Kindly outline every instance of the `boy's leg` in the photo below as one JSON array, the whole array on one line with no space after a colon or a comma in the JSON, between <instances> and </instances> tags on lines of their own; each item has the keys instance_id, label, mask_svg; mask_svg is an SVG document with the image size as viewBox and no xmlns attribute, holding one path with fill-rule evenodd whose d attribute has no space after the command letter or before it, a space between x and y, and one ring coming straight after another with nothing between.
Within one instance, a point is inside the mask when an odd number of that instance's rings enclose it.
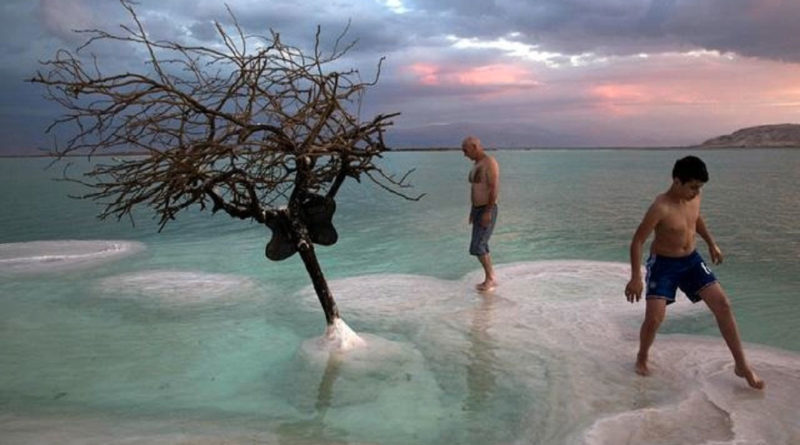
<instances>
[{"instance_id":1,"label":"boy's leg","mask_svg":"<svg viewBox=\"0 0 800 445\"><path fill-rule=\"evenodd\" d=\"M745 378L750 386L754 388L760 389L764 387L764 383L749 367L746 361L734 315L729 301L719 283L713 283L702 290L699 294L711 310L716 319L720 332L733 356L735 363L735 375Z\"/></svg>"},{"instance_id":2,"label":"boy's leg","mask_svg":"<svg viewBox=\"0 0 800 445\"><path fill-rule=\"evenodd\" d=\"M647 364L649 350L653 343L658 329L665 316L666 308L666 300L661 298L652 298L646 300L646 310L645 317L640 330L640 345L636 363L636 372L641 375L646 376L650 374Z\"/></svg>"}]
</instances>

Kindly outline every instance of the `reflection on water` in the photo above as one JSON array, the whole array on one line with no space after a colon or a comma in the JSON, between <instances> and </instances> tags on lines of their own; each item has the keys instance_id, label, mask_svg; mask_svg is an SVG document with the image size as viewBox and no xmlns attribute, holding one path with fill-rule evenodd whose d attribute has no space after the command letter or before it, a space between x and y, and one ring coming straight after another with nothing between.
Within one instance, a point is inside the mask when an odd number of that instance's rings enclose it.
<instances>
[{"instance_id":1,"label":"reflection on water","mask_svg":"<svg viewBox=\"0 0 800 445\"><path fill-rule=\"evenodd\" d=\"M328 359L318 390L317 402L315 406L318 416L320 419L324 418L325 413L331 405L331 401L333 396L333 387L340 370L342 357L336 353L331 353Z\"/></svg>"},{"instance_id":2,"label":"reflection on water","mask_svg":"<svg viewBox=\"0 0 800 445\"><path fill-rule=\"evenodd\" d=\"M491 399L495 396L496 382L495 369L497 365L497 359L495 352L497 345L489 332L492 326L492 313L496 297L491 291L479 294L477 306L473 310L472 321L466 334L469 345L466 352L468 357L466 373L467 385L467 392L463 407L466 412L466 418L469 443L484 443L487 439L492 437L492 432L496 427L487 417L487 413L491 412Z\"/></svg>"},{"instance_id":3,"label":"reflection on water","mask_svg":"<svg viewBox=\"0 0 800 445\"><path fill-rule=\"evenodd\" d=\"M346 432L337 430L326 425L326 415L331 408L334 397L334 391L335 383L340 373L342 361L341 355L334 353L330 353L316 391L316 401L311 415L302 420L281 423L276 432L281 443L289 444L308 443L335 443L335 437L346 437Z\"/></svg>"},{"instance_id":4,"label":"reflection on water","mask_svg":"<svg viewBox=\"0 0 800 445\"><path fill-rule=\"evenodd\" d=\"M494 293L488 292L480 295L478 304L473 311L472 321L467 336L469 345L467 350L468 360L466 371L467 392L463 407L467 414L469 424L468 429L473 433L483 436L487 426L484 421L486 412L489 407L489 399L493 396L496 383L495 369L497 360L494 351L498 346L489 333L492 322L492 314L495 297Z\"/></svg>"}]
</instances>

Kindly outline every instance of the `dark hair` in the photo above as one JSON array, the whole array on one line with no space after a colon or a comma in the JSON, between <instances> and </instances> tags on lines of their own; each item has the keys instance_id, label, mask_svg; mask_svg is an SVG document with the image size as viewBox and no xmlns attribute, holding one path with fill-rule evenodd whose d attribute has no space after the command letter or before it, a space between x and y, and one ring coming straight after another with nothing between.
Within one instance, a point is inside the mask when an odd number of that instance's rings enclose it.
<instances>
[{"instance_id":1,"label":"dark hair","mask_svg":"<svg viewBox=\"0 0 800 445\"><path fill-rule=\"evenodd\" d=\"M678 178L683 184L692 180L697 180L705 183L710 179L704 162L696 156L687 156L676 161L672 173L672 178Z\"/></svg>"}]
</instances>

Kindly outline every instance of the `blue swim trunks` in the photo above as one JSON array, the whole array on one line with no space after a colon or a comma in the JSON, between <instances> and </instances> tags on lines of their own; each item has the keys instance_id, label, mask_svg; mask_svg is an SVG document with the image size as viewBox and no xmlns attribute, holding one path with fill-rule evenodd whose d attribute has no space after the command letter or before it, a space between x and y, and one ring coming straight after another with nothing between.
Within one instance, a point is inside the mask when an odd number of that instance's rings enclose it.
<instances>
[{"instance_id":1,"label":"blue swim trunks","mask_svg":"<svg viewBox=\"0 0 800 445\"><path fill-rule=\"evenodd\" d=\"M690 255L683 257L668 257L652 254L647 261L646 266L647 273L645 281L646 287L646 299L652 299L656 298L665 299L668 304L674 303L677 288L681 289L694 304L701 300L699 293L705 288L718 280L703 260L698 252L694 251Z\"/></svg>"},{"instance_id":2,"label":"blue swim trunks","mask_svg":"<svg viewBox=\"0 0 800 445\"><path fill-rule=\"evenodd\" d=\"M471 211L472 228L472 235L469 250L469 254L477 256L482 256L489 253L488 242L496 222L498 211L497 204L490 206L483 206L473 207ZM486 227L482 226L481 222L483 215L487 211L492 211L491 223Z\"/></svg>"}]
</instances>

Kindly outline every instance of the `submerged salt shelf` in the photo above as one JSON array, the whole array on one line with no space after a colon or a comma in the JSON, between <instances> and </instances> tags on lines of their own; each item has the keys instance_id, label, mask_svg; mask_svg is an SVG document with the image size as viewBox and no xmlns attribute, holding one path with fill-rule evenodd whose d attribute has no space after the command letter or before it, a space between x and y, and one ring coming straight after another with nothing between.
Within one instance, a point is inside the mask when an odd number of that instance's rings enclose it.
<instances>
[{"instance_id":1,"label":"submerged salt shelf","mask_svg":"<svg viewBox=\"0 0 800 445\"><path fill-rule=\"evenodd\" d=\"M11 274L22 274L70 270L89 267L108 262L136 253L145 249L144 243L129 241L102 240L57 240L53 241L40 241L0 244L0 273Z\"/></svg>"},{"instance_id":2,"label":"submerged salt shelf","mask_svg":"<svg viewBox=\"0 0 800 445\"><path fill-rule=\"evenodd\" d=\"M126 318L133 324L124 326L105 320L92 333L82 319L74 341L62 338L61 357L39 352L46 365L5 383L48 409L0 415L0 437L14 438L14 443L39 443L58 436L59 443L116 443L147 442L329 444L515 444L704 443L727 444L751 443L792 444L800 442L796 413L800 396L800 355L746 343L746 351L753 367L768 382L766 391L755 391L734 375L731 357L721 338L678 335L659 335L652 353L653 376L644 379L632 371L644 303L628 304L622 293L629 272L626 264L574 261L511 263L497 268L500 284L494 293L480 294L473 289L482 276L477 271L455 281L415 275L369 275L330 281L343 318L330 339L319 325L319 336L299 336L293 323L320 317L281 320L235 316L223 309L199 323L191 317ZM121 298L145 298L153 305L180 309L215 305L218 300L249 307L254 284L246 277L195 272L152 270L106 277L93 285L98 294ZM261 298L299 303L298 307L319 316L319 304L312 288L283 300L265 291ZM682 296L669 309L668 318L700 313L712 317L703 304L693 305ZM25 342L35 343L38 335L39 329L28 332Z\"/></svg>"},{"instance_id":3,"label":"submerged salt shelf","mask_svg":"<svg viewBox=\"0 0 800 445\"><path fill-rule=\"evenodd\" d=\"M108 277L101 280L96 287L100 296L117 299L121 298L142 299L165 305L195 306L210 303L217 303L234 302L245 297L251 297L256 285L252 279L234 275L216 274L194 271L147 270L138 272Z\"/></svg>"}]
</instances>

